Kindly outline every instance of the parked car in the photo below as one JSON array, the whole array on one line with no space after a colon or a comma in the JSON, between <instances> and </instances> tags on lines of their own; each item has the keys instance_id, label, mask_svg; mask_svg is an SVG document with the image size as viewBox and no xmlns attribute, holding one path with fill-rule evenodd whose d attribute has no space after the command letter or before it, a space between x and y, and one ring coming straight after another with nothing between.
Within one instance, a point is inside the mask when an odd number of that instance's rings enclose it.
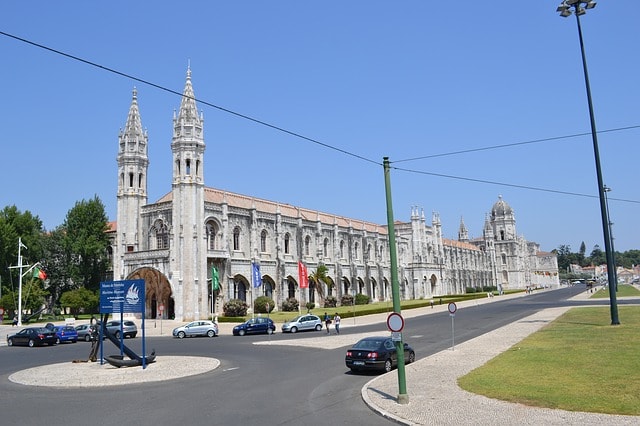
<instances>
[{"instance_id":1,"label":"parked car","mask_svg":"<svg viewBox=\"0 0 640 426\"><path fill-rule=\"evenodd\" d=\"M83 340L87 342L89 342L94 338L94 334L95 326L91 326L90 324L83 324L75 327L76 330L78 334L78 338L79 340Z\"/></svg>"},{"instance_id":2,"label":"parked car","mask_svg":"<svg viewBox=\"0 0 640 426\"><path fill-rule=\"evenodd\" d=\"M131 338L135 338L137 334L137 326L133 321L129 320L123 320L122 332L125 338L129 337ZM121 324L120 320L113 320L106 323L106 327L116 338L120 338L121 328Z\"/></svg>"},{"instance_id":3,"label":"parked car","mask_svg":"<svg viewBox=\"0 0 640 426\"><path fill-rule=\"evenodd\" d=\"M57 337L55 332L43 327L29 327L23 329L16 333L7 336L7 346L22 345L31 347L36 346L41 346L45 344L51 345L55 345L57 341Z\"/></svg>"},{"instance_id":4,"label":"parked car","mask_svg":"<svg viewBox=\"0 0 640 426\"><path fill-rule=\"evenodd\" d=\"M288 332L295 333L298 331L302 331L311 330L320 331L322 328L322 320L318 316L310 314L298 316L292 320L284 323L282 327L282 332Z\"/></svg>"},{"instance_id":5,"label":"parked car","mask_svg":"<svg viewBox=\"0 0 640 426\"><path fill-rule=\"evenodd\" d=\"M218 325L212 321L206 320L201 320L197 321L194 321L182 326L173 329L172 335L181 339L185 337L199 336L203 336L214 337L218 335Z\"/></svg>"},{"instance_id":6,"label":"parked car","mask_svg":"<svg viewBox=\"0 0 640 426\"><path fill-rule=\"evenodd\" d=\"M246 334L255 334L262 333L271 334L276 331L276 326L270 318L258 317L249 320L242 324L238 325L233 328L233 336L242 336Z\"/></svg>"},{"instance_id":7,"label":"parked car","mask_svg":"<svg viewBox=\"0 0 640 426\"><path fill-rule=\"evenodd\" d=\"M67 342L76 343L78 339L78 334L76 330L73 326L54 326L53 329L57 337L57 343Z\"/></svg>"},{"instance_id":8,"label":"parked car","mask_svg":"<svg viewBox=\"0 0 640 426\"><path fill-rule=\"evenodd\" d=\"M345 362L346 366L353 371L368 370L378 370L388 372L397 366L397 357L396 344L390 337L380 336L375 337L368 337L359 341L346 351ZM404 343L404 359L406 365L415 361L415 351L406 343Z\"/></svg>"}]
</instances>

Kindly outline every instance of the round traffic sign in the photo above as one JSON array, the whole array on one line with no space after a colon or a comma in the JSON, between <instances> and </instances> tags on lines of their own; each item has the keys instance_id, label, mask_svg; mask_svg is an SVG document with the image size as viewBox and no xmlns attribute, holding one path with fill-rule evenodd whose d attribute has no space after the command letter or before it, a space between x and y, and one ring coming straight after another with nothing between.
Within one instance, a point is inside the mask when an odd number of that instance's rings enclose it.
<instances>
[{"instance_id":1,"label":"round traffic sign","mask_svg":"<svg viewBox=\"0 0 640 426\"><path fill-rule=\"evenodd\" d=\"M402 316L398 313L394 312L388 315L387 322L388 329L393 332L401 332L404 326L404 320Z\"/></svg>"},{"instance_id":2,"label":"round traffic sign","mask_svg":"<svg viewBox=\"0 0 640 426\"><path fill-rule=\"evenodd\" d=\"M456 304L454 302L450 302L448 305L448 311L452 314L454 314L456 312L457 308Z\"/></svg>"}]
</instances>

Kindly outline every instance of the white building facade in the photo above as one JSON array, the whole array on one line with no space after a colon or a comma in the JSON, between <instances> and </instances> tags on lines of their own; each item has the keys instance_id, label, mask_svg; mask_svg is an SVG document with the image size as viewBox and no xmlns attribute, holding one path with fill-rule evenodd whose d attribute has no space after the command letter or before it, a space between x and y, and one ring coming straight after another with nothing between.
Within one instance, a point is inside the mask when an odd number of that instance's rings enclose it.
<instances>
[{"instance_id":1,"label":"white building facade","mask_svg":"<svg viewBox=\"0 0 640 426\"><path fill-rule=\"evenodd\" d=\"M286 299L296 298L302 307L308 302L321 303L315 285L323 285L323 295L335 296L339 302L343 294L365 294L374 302L391 300L390 251L386 226L206 187L204 177L204 117L197 110L189 68L179 111L174 116L171 146L172 160L172 189L157 202L147 203L148 135L143 129L135 89L124 129L119 133L117 212L117 222L112 224L113 280L146 279L146 312L149 317L175 318L184 321L206 318L221 312L224 303L232 299L244 300L250 305L256 297L266 295L274 300L278 310ZM517 236L513 211L500 197L486 219L482 238L470 240L465 225L461 220L457 241L443 238L439 215L434 213L428 225L421 209L412 207L410 221L395 223L400 293L402 299L419 299L489 287L500 289L551 286L558 284L557 260L554 254L541 252L538 245ZM310 275L321 264L326 266L331 285L310 281L309 288L299 288L298 262L304 263ZM254 263L260 266L262 286L252 286L252 267ZM212 267L218 270L220 289L211 289Z\"/></svg>"}]
</instances>

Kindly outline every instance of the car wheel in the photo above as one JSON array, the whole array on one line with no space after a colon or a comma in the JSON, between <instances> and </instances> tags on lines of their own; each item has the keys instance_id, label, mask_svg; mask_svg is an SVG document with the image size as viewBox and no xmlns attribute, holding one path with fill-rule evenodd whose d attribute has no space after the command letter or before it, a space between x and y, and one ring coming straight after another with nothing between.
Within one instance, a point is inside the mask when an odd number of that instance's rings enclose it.
<instances>
[{"instance_id":1,"label":"car wheel","mask_svg":"<svg viewBox=\"0 0 640 426\"><path fill-rule=\"evenodd\" d=\"M320 331L322 329L322 325L321 324L317 324L315 327L316 332L317 331Z\"/></svg>"},{"instance_id":2,"label":"car wheel","mask_svg":"<svg viewBox=\"0 0 640 426\"><path fill-rule=\"evenodd\" d=\"M114 336L118 339L120 339L120 331L116 331L114 334Z\"/></svg>"},{"instance_id":3,"label":"car wheel","mask_svg":"<svg viewBox=\"0 0 640 426\"><path fill-rule=\"evenodd\" d=\"M215 332L212 330L208 330L207 335L210 339L211 338L215 336Z\"/></svg>"},{"instance_id":4,"label":"car wheel","mask_svg":"<svg viewBox=\"0 0 640 426\"><path fill-rule=\"evenodd\" d=\"M10 346L13 346L14 342L13 344L13 339L8 339L7 343L9 347Z\"/></svg>"},{"instance_id":5,"label":"car wheel","mask_svg":"<svg viewBox=\"0 0 640 426\"><path fill-rule=\"evenodd\" d=\"M244 330L239 330L238 332L239 336L244 336L246 333L246 331Z\"/></svg>"},{"instance_id":6,"label":"car wheel","mask_svg":"<svg viewBox=\"0 0 640 426\"><path fill-rule=\"evenodd\" d=\"M291 333L296 333L298 331L297 328L298 327L292 327L290 330Z\"/></svg>"},{"instance_id":7,"label":"car wheel","mask_svg":"<svg viewBox=\"0 0 640 426\"><path fill-rule=\"evenodd\" d=\"M179 333L178 331L177 337L181 339L183 339L186 335L184 331L180 331Z\"/></svg>"},{"instance_id":8,"label":"car wheel","mask_svg":"<svg viewBox=\"0 0 640 426\"><path fill-rule=\"evenodd\" d=\"M272 328L268 328L267 330L267 334L269 335L273 334L274 330Z\"/></svg>"},{"instance_id":9,"label":"car wheel","mask_svg":"<svg viewBox=\"0 0 640 426\"><path fill-rule=\"evenodd\" d=\"M91 336L89 335L85 335L84 339L86 342L90 342L91 340Z\"/></svg>"},{"instance_id":10,"label":"car wheel","mask_svg":"<svg viewBox=\"0 0 640 426\"><path fill-rule=\"evenodd\" d=\"M415 354L414 352L410 352L408 360L408 363L411 363L415 361Z\"/></svg>"},{"instance_id":11,"label":"car wheel","mask_svg":"<svg viewBox=\"0 0 640 426\"><path fill-rule=\"evenodd\" d=\"M28 342L28 346L30 347L34 347L35 345L34 339L33 341L31 338Z\"/></svg>"},{"instance_id":12,"label":"car wheel","mask_svg":"<svg viewBox=\"0 0 640 426\"><path fill-rule=\"evenodd\" d=\"M385 372L389 372L391 371L393 366L392 363L391 359L387 359L385 362L384 367Z\"/></svg>"}]
</instances>

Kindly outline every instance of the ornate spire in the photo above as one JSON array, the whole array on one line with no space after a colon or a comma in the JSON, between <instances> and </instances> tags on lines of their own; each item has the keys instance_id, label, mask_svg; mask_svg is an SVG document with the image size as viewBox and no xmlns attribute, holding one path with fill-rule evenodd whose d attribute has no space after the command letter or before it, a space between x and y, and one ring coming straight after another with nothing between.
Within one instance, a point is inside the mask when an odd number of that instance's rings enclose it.
<instances>
[{"instance_id":1,"label":"ornate spire","mask_svg":"<svg viewBox=\"0 0 640 426\"><path fill-rule=\"evenodd\" d=\"M139 155L140 152L138 144L143 143L143 152L146 156L146 135L142 128L141 120L139 110L137 99L137 90L134 86L132 100L124 129L120 134L121 143L120 148L121 152L132 151ZM127 150L127 145L134 145L129 147L131 149Z\"/></svg>"},{"instance_id":2,"label":"ornate spire","mask_svg":"<svg viewBox=\"0 0 640 426\"><path fill-rule=\"evenodd\" d=\"M458 239L459 241L468 242L469 240L468 231L462 217L461 217L459 229L458 234Z\"/></svg>"},{"instance_id":3,"label":"ornate spire","mask_svg":"<svg viewBox=\"0 0 640 426\"><path fill-rule=\"evenodd\" d=\"M195 95L193 89L191 79L191 71L189 66L187 72L187 76L184 90L180 108L178 115L178 121L186 123L198 122L200 121L198 116L195 99Z\"/></svg>"}]
</instances>

